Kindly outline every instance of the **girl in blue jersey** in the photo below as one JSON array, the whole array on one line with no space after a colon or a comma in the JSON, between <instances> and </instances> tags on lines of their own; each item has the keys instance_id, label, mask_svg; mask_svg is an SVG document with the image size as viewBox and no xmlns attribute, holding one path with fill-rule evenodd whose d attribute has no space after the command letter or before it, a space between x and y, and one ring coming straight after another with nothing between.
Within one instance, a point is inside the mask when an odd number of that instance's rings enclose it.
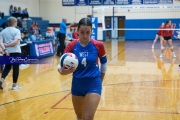
<instances>
[{"instance_id":1,"label":"girl in blue jersey","mask_svg":"<svg viewBox=\"0 0 180 120\"><path fill-rule=\"evenodd\" d=\"M92 23L89 18L82 18L79 22L78 27L79 39L73 41L68 44L65 50L65 53L69 52L73 53L78 57L79 63L79 64L76 70L72 67L68 69L66 69L63 67L58 69L58 70L61 75L65 75L69 74L73 72L72 85L71 91L72 93L72 100L75 112L78 120L93 120L94 116L100 100L102 87L102 84L105 73L107 69L107 62L106 53L103 45L101 42L91 39L90 37L92 29ZM100 59L100 70L99 67L98 62Z\"/></svg>"}]
</instances>

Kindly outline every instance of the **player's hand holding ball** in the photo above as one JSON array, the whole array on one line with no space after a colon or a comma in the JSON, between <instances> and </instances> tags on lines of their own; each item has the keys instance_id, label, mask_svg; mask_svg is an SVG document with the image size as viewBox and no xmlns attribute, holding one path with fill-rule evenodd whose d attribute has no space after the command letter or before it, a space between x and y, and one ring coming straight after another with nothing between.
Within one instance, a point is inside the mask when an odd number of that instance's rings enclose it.
<instances>
[{"instance_id":1,"label":"player's hand holding ball","mask_svg":"<svg viewBox=\"0 0 180 120\"><path fill-rule=\"evenodd\" d=\"M78 60L76 55L72 53L66 53L62 55L60 59L60 63L58 65L58 71L61 73L59 74L65 75L69 74L75 71L78 66Z\"/></svg>"}]
</instances>

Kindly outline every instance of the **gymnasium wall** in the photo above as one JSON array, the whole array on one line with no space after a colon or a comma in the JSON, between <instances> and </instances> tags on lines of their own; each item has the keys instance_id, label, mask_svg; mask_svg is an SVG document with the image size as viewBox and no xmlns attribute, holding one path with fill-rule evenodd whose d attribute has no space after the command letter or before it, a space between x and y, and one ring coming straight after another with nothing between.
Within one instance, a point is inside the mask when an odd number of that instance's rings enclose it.
<instances>
[{"instance_id":1,"label":"gymnasium wall","mask_svg":"<svg viewBox=\"0 0 180 120\"><path fill-rule=\"evenodd\" d=\"M134 28L138 30L125 30L125 39L128 40L154 40L155 36L157 32L158 27L164 22L164 23L169 19L143 19L145 20L139 19L130 19L125 21L125 28L130 29ZM174 29L179 29L180 20L179 18L175 19L172 18L171 21L174 24L176 24L176 28ZM174 32L175 35L178 35L176 34L178 33ZM172 39L175 39L173 36Z\"/></svg>"},{"instance_id":2,"label":"gymnasium wall","mask_svg":"<svg viewBox=\"0 0 180 120\"><path fill-rule=\"evenodd\" d=\"M67 21L72 22L78 22L80 18L85 17L92 14L92 7L90 6L84 6L86 7L81 6L69 7L62 6L62 1L60 0L40 0L41 7L40 10L40 15L45 19L51 20L50 21L50 23L59 23L64 15L65 16L70 20ZM180 18L180 8L171 8L172 5L168 5L171 7L166 7L167 5L150 5L155 7L151 7L148 8L149 5L130 5L128 6L121 6L121 8L115 8L115 12L114 15L117 16L126 16L126 19L154 19L159 18L157 19L164 18ZM103 6L96 6L95 8L94 6L93 15L96 17L101 18L106 15L108 16L112 16L112 9L111 7L108 9L109 6L104 6L107 8L103 11L99 8ZM178 0L173 0L174 4L173 5L177 6L179 5L180 7L180 1ZM160 6L162 7L158 8L155 6ZM144 6L144 8L142 7L139 6Z\"/></svg>"},{"instance_id":3,"label":"gymnasium wall","mask_svg":"<svg viewBox=\"0 0 180 120\"><path fill-rule=\"evenodd\" d=\"M40 9L39 9L40 7L39 0L0 0L0 11L3 11L5 14L5 16L9 16L9 6L12 5L19 7L21 7L21 9L28 8L29 14L31 16L35 17L39 17L40 15Z\"/></svg>"},{"instance_id":4,"label":"gymnasium wall","mask_svg":"<svg viewBox=\"0 0 180 120\"><path fill-rule=\"evenodd\" d=\"M0 10L4 11L5 15L9 15L9 7L11 4L16 6L18 7L19 6L23 9L27 7L29 12L30 16L37 17L41 17L45 20L49 20L49 22L58 25L61 21L64 16L68 19L68 23L75 22L77 23L82 17L85 17L92 14L92 8L91 6L87 6L63 7L62 4L62 0L0 0ZM119 6L119 8L115 8L114 16L126 16L125 27L126 28L132 27L145 28L155 28L157 29L161 23L160 21L161 21L165 22L168 18L172 20L173 23L176 18L177 25L179 25L180 21L178 18L180 18L180 8L173 8L173 5L168 5L170 7L166 7L167 5L152 5L155 7L149 7L148 9L148 5L137 6L133 5L134 6L131 5L127 6ZM126 31L125 33L125 37L127 40L136 39L145 39L143 40L151 39L155 39L153 38L157 31ZM93 14L94 16L99 18L99 23L102 23L103 19L101 19L105 16L113 16L112 7L107 6L106 5L104 10L103 10L98 6L94 7ZM98 35L98 39L101 40L103 39L102 31L102 27L99 27ZM174 6L180 6L180 1L178 0L174 0ZM161 7L159 9L158 6L160 6Z\"/></svg>"},{"instance_id":5,"label":"gymnasium wall","mask_svg":"<svg viewBox=\"0 0 180 120\"><path fill-rule=\"evenodd\" d=\"M92 8L91 6L87 6L83 7L82 6L68 7L63 7L62 4L62 0L0 0L0 10L4 11L5 15L9 15L9 7L11 4L16 6L20 6L22 9L27 8L29 12L30 16L37 17L41 17L46 20L49 20L51 24L52 23L59 23L63 17L67 17L69 23L72 22L78 22L80 18L85 17L92 14ZM170 7L166 9L158 9L154 6L159 6L159 5L154 5L153 4L154 8L144 9L146 8L140 8L140 5L137 6L133 5L129 5L129 7L123 6L120 7L122 8L115 8L115 12L114 15L117 16L126 16L126 19L154 19L159 18L157 19L164 18L180 18L180 8L175 9ZM101 18L104 16L112 16L112 8L108 9L108 5L106 8L102 13L102 10L98 7L100 6L96 6L93 12L93 16ZM173 1L175 6L180 6L180 2L179 0L175 0ZM166 8L165 5L160 5L162 7ZM149 5L143 5L142 6L146 7ZM101 19L99 19L100 24L101 23ZM171 6L173 5L168 5Z\"/></svg>"}]
</instances>

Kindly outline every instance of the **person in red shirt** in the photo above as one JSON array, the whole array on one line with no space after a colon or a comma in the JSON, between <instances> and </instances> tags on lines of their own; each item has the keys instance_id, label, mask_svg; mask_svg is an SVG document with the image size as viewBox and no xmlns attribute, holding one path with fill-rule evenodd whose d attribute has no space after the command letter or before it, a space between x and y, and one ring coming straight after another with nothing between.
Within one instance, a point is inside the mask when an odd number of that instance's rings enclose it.
<instances>
[{"instance_id":1,"label":"person in red shirt","mask_svg":"<svg viewBox=\"0 0 180 120\"><path fill-rule=\"evenodd\" d=\"M36 30L35 22L32 22L30 28L29 29L31 33L33 33L31 32Z\"/></svg>"},{"instance_id":2,"label":"person in red shirt","mask_svg":"<svg viewBox=\"0 0 180 120\"><path fill-rule=\"evenodd\" d=\"M172 25L170 20L169 20L165 22L167 23L164 25L162 32L161 30L161 35L162 35L164 39L163 42L163 46L161 46L161 51L160 58L164 57L163 56L163 53L166 46L167 41L168 43L172 53L172 57L176 57L175 53L174 52L172 41L171 35L172 37L173 35L173 30L175 26L173 23Z\"/></svg>"},{"instance_id":3,"label":"person in red shirt","mask_svg":"<svg viewBox=\"0 0 180 120\"><path fill-rule=\"evenodd\" d=\"M79 39L79 35L76 29L74 29L74 32L72 34L73 39Z\"/></svg>"},{"instance_id":4,"label":"person in red shirt","mask_svg":"<svg viewBox=\"0 0 180 120\"><path fill-rule=\"evenodd\" d=\"M164 23L162 23L156 35L152 45L152 49L154 49L154 46L158 39L159 37L160 39L160 41L162 47L163 39L163 38L161 34L162 32L163 26L164 28Z\"/></svg>"}]
</instances>

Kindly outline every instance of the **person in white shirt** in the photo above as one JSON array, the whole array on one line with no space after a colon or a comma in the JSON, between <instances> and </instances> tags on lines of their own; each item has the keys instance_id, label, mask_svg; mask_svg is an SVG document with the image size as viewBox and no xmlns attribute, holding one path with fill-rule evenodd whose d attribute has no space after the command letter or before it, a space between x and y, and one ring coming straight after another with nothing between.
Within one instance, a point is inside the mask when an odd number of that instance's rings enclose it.
<instances>
[{"instance_id":1,"label":"person in white shirt","mask_svg":"<svg viewBox=\"0 0 180 120\"><path fill-rule=\"evenodd\" d=\"M8 21L8 23L9 27L5 28L0 34L0 45L4 52L4 56L20 56L21 54L21 50L20 45L21 35L20 30L16 28L17 24L17 19L14 17L9 17L7 21ZM0 89L3 90L3 84L5 79L9 72L10 72L11 68L13 68L13 83L12 88L13 90L21 88L22 87L17 84L19 73L19 64L5 64L5 66L2 72L2 73L0 81Z\"/></svg>"}]
</instances>

